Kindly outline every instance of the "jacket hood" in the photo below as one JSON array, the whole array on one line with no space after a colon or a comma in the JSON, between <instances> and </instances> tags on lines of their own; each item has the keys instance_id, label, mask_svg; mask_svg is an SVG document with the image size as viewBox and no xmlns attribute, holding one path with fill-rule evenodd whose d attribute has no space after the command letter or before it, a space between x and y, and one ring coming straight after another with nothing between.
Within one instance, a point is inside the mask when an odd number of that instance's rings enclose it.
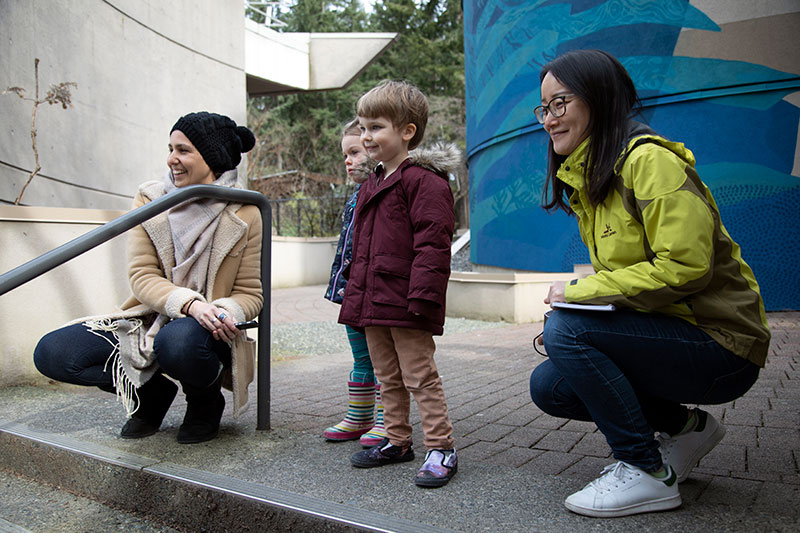
<instances>
[{"instance_id":1,"label":"jacket hood","mask_svg":"<svg viewBox=\"0 0 800 533\"><path fill-rule=\"evenodd\" d=\"M645 143L652 143L657 144L672 152L692 167L695 165L695 158L693 154L683 143L671 141L659 135L647 125L634 121L630 121L629 128L628 143L625 152L621 157L617 164L617 168L620 168L631 151L638 146Z\"/></svg>"},{"instance_id":2,"label":"jacket hood","mask_svg":"<svg viewBox=\"0 0 800 533\"><path fill-rule=\"evenodd\" d=\"M655 131L651 129L648 125L638 122L639 121L630 120L628 123L628 139L630 140L636 137L644 135L657 135Z\"/></svg>"},{"instance_id":3,"label":"jacket hood","mask_svg":"<svg viewBox=\"0 0 800 533\"><path fill-rule=\"evenodd\" d=\"M633 150L643 144L651 143L662 147L672 152L690 166L694 168L695 158L693 154L683 143L671 141L659 135L647 125L630 119L628 126L627 145L615 164L615 169L618 173ZM558 178L575 189L582 189L585 185L583 171L588 154L591 138L587 138L572 152L562 164L558 171Z\"/></svg>"},{"instance_id":4,"label":"jacket hood","mask_svg":"<svg viewBox=\"0 0 800 533\"><path fill-rule=\"evenodd\" d=\"M451 143L438 142L433 144L417 148L409 152L409 159L412 164L425 168L445 177L450 173L455 173L461 165L463 160L463 155L461 151L455 144Z\"/></svg>"},{"instance_id":5,"label":"jacket hood","mask_svg":"<svg viewBox=\"0 0 800 533\"><path fill-rule=\"evenodd\" d=\"M359 164L354 167L354 172L352 178L357 184L363 183L377 167L378 163L374 160L368 157L363 162Z\"/></svg>"}]
</instances>

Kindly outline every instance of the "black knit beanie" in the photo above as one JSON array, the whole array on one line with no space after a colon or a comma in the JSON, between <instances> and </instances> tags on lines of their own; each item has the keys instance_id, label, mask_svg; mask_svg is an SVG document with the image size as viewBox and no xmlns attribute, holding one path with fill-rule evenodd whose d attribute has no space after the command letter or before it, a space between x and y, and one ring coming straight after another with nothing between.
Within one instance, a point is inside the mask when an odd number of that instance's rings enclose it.
<instances>
[{"instance_id":1,"label":"black knit beanie","mask_svg":"<svg viewBox=\"0 0 800 533\"><path fill-rule=\"evenodd\" d=\"M247 127L237 126L233 120L226 116L204 111L185 115L178 120L169 132L178 130L185 134L201 155L212 171L220 173L236 168L241 160L241 154L249 151L255 146L255 136Z\"/></svg>"}]
</instances>

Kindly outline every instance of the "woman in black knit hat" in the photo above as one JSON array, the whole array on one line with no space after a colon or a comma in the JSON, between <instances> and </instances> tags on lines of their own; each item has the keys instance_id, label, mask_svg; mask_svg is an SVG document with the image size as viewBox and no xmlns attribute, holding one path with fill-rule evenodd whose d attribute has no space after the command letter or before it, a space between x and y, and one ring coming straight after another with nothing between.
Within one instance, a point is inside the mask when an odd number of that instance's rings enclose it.
<instances>
[{"instance_id":1,"label":"woman in black knit hat","mask_svg":"<svg viewBox=\"0 0 800 533\"><path fill-rule=\"evenodd\" d=\"M177 380L186 395L187 409L177 434L178 443L198 443L216 437L225 405L221 385L233 391L233 413L236 417L248 406L247 387L254 375L255 345L234 323L256 318L264 302L260 277L261 219L258 208L214 199L194 199L181 204L131 230L128 235L128 275L133 295L115 313L79 319L42 337L35 350L34 361L40 372L53 379L78 385L97 386L119 396L129 416L119 435L127 439L146 437L157 432L178 391ZM163 179L145 182L140 186L133 205L134 209L182 187L198 184L240 188L236 166L256 142L252 132L224 115L199 111L181 117L170 130L168 170Z\"/></svg>"}]
</instances>

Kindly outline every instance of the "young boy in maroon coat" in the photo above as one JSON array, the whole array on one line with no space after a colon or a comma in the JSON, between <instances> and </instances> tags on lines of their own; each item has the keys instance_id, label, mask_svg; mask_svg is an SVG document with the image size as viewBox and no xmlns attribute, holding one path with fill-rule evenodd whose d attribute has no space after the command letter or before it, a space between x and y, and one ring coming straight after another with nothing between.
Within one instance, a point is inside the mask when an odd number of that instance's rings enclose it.
<instances>
[{"instance_id":1,"label":"young boy in maroon coat","mask_svg":"<svg viewBox=\"0 0 800 533\"><path fill-rule=\"evenodd\" d=\"M408 160L408 151L418 146L424 134L428 112L427 99L417 88L406 82L382 82L359 99L357 110L363 144L372 159L381 162L361 188L356 208L353 253L339 322L364 329L376 376L381 380L387 438L380 444L351 456L351 463L357 467L367 468L414 460L409 416L411 392L418 405L427 452L424 463L414 479L418 486L437 487L445 485L457 471L457 461L452 432L441 380L434 362L435 345L433 335L442 335L445 316L445 296L450 270L450 248L454 225L454 207L447 172L457 166L459 157L446 150L423 167Z\"/></svg>"}]
</instances>

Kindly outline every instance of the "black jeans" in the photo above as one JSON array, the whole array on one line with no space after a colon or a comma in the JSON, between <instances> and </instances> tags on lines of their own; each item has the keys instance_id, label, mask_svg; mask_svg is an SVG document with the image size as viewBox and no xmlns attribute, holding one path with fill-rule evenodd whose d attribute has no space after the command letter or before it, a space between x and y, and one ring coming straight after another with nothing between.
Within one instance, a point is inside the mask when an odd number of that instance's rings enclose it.
<instances>
[{"instance_id":1,"label":"black jeans","mask_svg":"<svg viewBox=\"0 0 800 533\"><path fill-rule=\"evenodd\" d=\"M42 374L52 379L66 383L89 386L97 386L105 390L113 390L112 375L109 358L117 342L112 333L103 331L91 332L82 323L58 329L45 335L36 346L34 353L34 363ZM153 341L157 364L164 373L186 385L201 388L209 386L218 377L221 365L230 365L231 351L226 342L217 340L191 316L171 321L160 330Z\"/></svg>"}]
</instances>

